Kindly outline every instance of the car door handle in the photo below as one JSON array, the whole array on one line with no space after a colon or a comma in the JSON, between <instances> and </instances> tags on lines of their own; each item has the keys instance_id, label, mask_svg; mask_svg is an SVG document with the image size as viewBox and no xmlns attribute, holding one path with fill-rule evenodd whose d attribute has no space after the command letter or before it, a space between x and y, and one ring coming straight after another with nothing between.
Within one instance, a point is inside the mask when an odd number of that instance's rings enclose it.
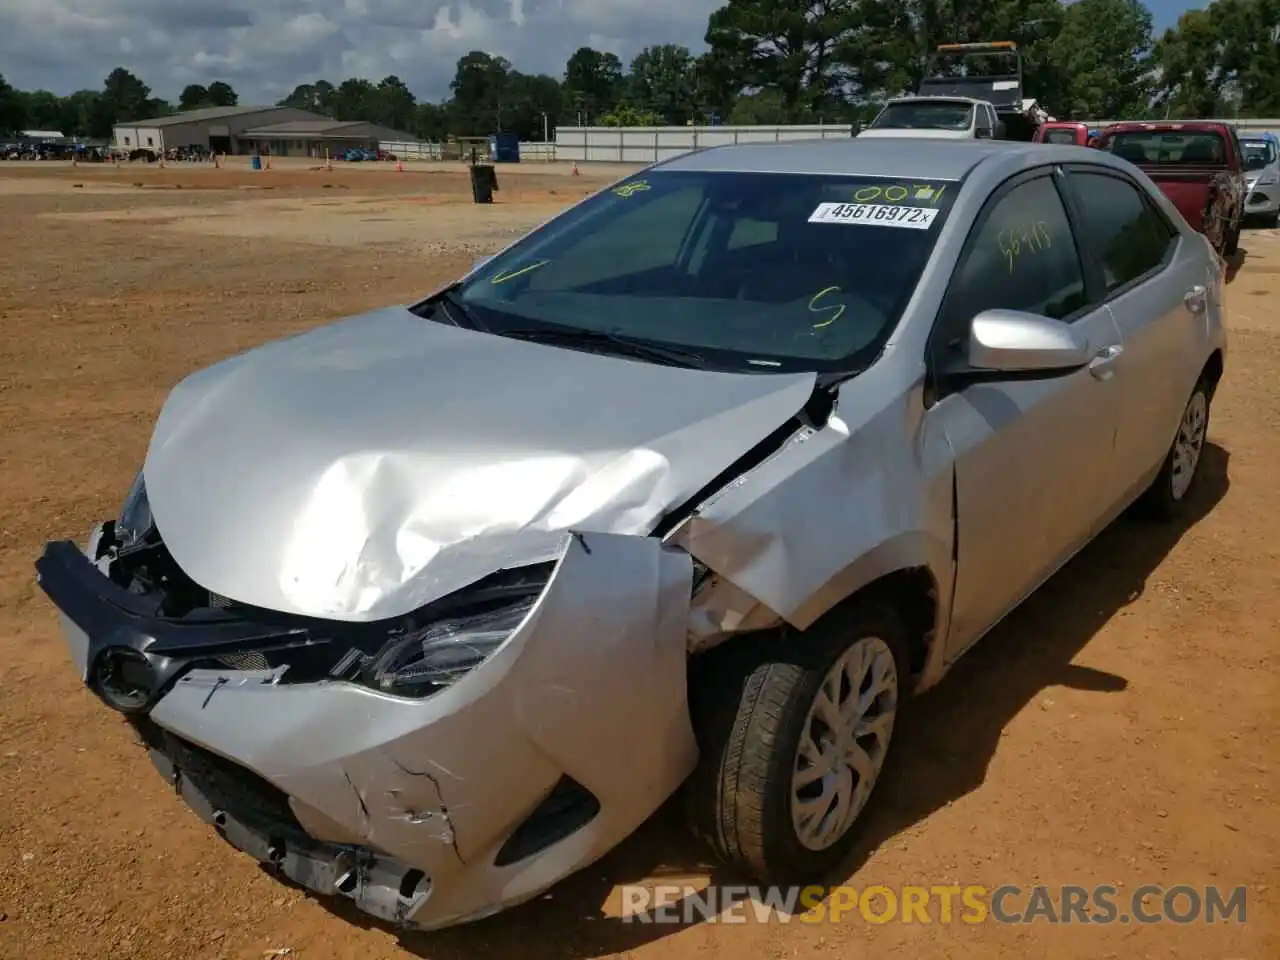
<instances>
[{"instance_id":1,"label":"car door handle","mask_svg":"<svg viewBox=\"0 0 1280 960\"><path fill-rule=\"evenodd\" d=\"M1114 344L1099 350L1088 366L1089 372L1098 380L1108 380L1115 375L1111 365L1123 354L1123 346Z\"/></svg>"},{"instance_id":2,"label":"car door handle","mask_svg":"<svg viewBox=\"0 0 1280 960\"><path fill-rule=\"evenodd\" d=\"M1197 315L1205 310L1207 289L1202 285L1197 285L1187 290L1184 296L1184 303L1190 312Z\"/></svg>"}]
</instances>

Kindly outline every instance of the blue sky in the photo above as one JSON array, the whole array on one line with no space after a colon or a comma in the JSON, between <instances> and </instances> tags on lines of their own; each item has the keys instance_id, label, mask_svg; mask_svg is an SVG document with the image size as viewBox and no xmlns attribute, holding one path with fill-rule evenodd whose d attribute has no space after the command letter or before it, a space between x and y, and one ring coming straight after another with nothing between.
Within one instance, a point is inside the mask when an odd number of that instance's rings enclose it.
<instances>
[{"instance_id":1,"label":"blue sky","mask_svg":"<svg viewBox=\"0 0 1280 960\"><path fill-rule=\"evenodd\" d=\"M674 41L700 50L708 15L725 0L0 0L0 70L15 87L48 89L64 94L80 88L99 88L105 75L118 64L128 67L152 87L155 95L174 100L184 85L222 79L234 85L244 102L273 102L304 81L362 76L375 80L394 72L421 98L436 100L446 97L457 57L476 48L506 56L520 71L561 74L566 58L580 45L615 51L626 62L645 45ZM1172 25L1183 10L1204 4L1177 0L1148 0L1158 31Z\"/></svg>"}]
</instances>

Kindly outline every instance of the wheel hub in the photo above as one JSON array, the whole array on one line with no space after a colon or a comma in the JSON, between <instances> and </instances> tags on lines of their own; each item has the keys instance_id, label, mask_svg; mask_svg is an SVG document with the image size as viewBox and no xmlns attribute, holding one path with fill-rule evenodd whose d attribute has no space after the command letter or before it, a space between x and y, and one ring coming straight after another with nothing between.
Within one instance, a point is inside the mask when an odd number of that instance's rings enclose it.
<instances>
[{"instance_id":1,"label":"wheel hub","mask_svg":"<svg viewBox=\"0 0 1280 960\"><path fill-rule=\"evenodd\" d=\"M815 852L827 849L844 837L864 807L883 766L896 715L898 696L898 676L894 657L888 645L879 637L860 638L838 658L824 677L802 729L794 765L791 803L793 824L799 842Z\"/></svg>"},{"instance_id":2,"label":"wheel hub","mask_svg":"<svg viewBox=\"0 0 1280 960\"><path fill-rule=\"evenodd\" d=\"M1207 422L1207 399L1203 391L1197 390L1187 405L1175 439L1170 484L1170 493L1175 501L1181 500L1186 494L1194 477L1203 448Z\"/></svg>"}]
</instances>

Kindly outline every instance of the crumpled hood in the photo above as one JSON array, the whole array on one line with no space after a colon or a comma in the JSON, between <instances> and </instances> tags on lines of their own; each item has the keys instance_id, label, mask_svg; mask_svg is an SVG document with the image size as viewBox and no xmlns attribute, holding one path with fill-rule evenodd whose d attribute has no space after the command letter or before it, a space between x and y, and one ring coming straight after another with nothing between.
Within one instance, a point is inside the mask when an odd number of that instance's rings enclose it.
<instances>
[{"instance_id":1,"label":"crumpled hood","mask_svg":"<svg viewBox=\"0 0 1280 960\"><path fill-rule=\"evenodd\" d=\"M663 514L689 498L803 407L815 385L813 374L732 374L675 368L532 343L446 326L393 306L252 350L196 373L175 387L160 414L143 470L155 522L176 562L201 586L242 603L288 612L351 621L371 621L408 613L498 569L553 558L566 531L647 534Z\"/></svg>"}]
</instances>

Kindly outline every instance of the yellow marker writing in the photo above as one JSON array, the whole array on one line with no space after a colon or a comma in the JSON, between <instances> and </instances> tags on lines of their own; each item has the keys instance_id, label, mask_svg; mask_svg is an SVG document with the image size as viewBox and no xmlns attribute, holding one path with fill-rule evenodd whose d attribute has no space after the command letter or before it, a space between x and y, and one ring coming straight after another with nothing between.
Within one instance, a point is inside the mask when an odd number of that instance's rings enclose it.
<instances>
[{"instance_id":1,"label":"yellow marker writing","mask_svg":"<svg viewBox=\"0 0 1280 960\"><path fill-rule=\"evenodd\" d=\"M649 190L650 186L647 181L635 181L618 186L613 191L615 195L624 198L628 198L636 193Z\"/></svg>"},{"instance_id":2,"label":"yellow marker writing","mask_svg":"<svg viewBox=\"0 0 1280 960\"><path fill-rule=\"evenodd\" d=\"M842 304L831 304L824 307L817 304L821 299L829 294L842 292L839 286L830 286L816 293L809 302L808 308L811 313L818 313L834 310L833 314L826 319L813 325L813 329L819 329L829 326L841 317L847 308Z\"/></svg>"}]
</instances>

